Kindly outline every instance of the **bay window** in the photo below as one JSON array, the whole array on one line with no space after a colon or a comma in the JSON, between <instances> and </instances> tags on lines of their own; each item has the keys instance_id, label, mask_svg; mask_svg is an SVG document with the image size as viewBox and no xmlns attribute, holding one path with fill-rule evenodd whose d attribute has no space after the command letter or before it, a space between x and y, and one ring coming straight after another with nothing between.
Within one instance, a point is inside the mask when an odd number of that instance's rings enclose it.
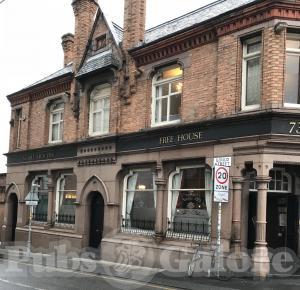
<instances>
[{"instance_id":1,"label":"bay window","mask_svg":"<svg viewBox=\"0 0 300 290\"><path fill-rule=\"evenodd\" d=\"M105 134L109 133L109 122L110 104L111 86L107 84L103 85L100 85L94 88L90 96L90 105L89 128L89 133L91 136Z\"/></svg>"},{"instance_id":2,"label":"bay window","mask_svg":"<svg viewBox=\"0 0 300 290\"><path fill-rule=\"evenodd\" d=\"M132 170L124 179L123 207L122 214L122 231L125 232L141 234L149 234L153 233L155 224L156 194L156 191L154 179L154 172L149 169Z\"/></svg>"},{"instance_id":3,"label":"bay window","mask_svg":"<svg viewBox=\"0 0 300 290\"><path fill-rule=\"evenodd\" d=\"M167 237L186 238L190 235L197 235L209 238L212 202L211 170L202 166L197 167L187 167L177 168L177 170L170 175L169 182L168 213L169 229L168 227Z\"/></svg>"},{"instance_id":4,"label":"bay window","mask_svg":"<svg viewBox=\"0 0 300 290\"><path fill-rule=\"evenodd\" d=\"M299 77L300 67L300 34L288 33L286 43L286 64L285 87L285 106L289 106L294 107L292 106L300 107L300 87L299 89L300 83Z\"/></svg>"},{"instance_id":5,"label":"bay window","mask_svg":"<svg viewBox=\"0 0 300 290\"><path fill-rule=\"evenodd\" d=\"M50 108L50 112L49 137L49 141L50 143L61 142L63 141L63 123L64 103L60 102L55 102Z\"/></svg>"},{"instance_id":6,"label":"bay window","mask_svg":"<svg viewBox=\"0 0 300 290\"><path fill-rule=\"evenodd\" d=\"M34 206L33 215L33 220L36 221L45 222L47 221L48 205L48 179L47 175L38 175L40 176L35 176L31 184L31 191L35 190L33 185L37 185L39 201L37 206Z\"/></svg>"},{"instance_id":7,"label":"bay window","mask_svg":"<svg viewBox=\"0 0 300 290\"><path fill-rule=\"evenodd\" d=\"M77 184L77 180L75 175L71 174L62 174L57 182L56 201L55 208L56 218L57 223L75 224L75 207L76 197L77 189L76 191Z\"/></svg>"},{"instance_id":8,"label":"bay window","mask_svg":"<svg viewBox=\"0 0 300 290\"><path fill-rule=\"evenodd\" d=\"M182 75L183 73L181 67L175 66L177 67L171 67L160 70L153 78L153 86L152 109L152 125L158 125L170 123L179 122L181 117L181 108L182 86L183 86L182 79Z\"/></svg>"},{"instance_id":9,"label":"bay window","mask_svg":"<svg viewBox=\"0 0 300 290\"><path fill-rule=\"evenodd\" d=\"M242 83L242 109L255 109L259 108L260 104L261 88L261 37L257 36L243 41L243 60Z\"/></svg>"}]
</instances>

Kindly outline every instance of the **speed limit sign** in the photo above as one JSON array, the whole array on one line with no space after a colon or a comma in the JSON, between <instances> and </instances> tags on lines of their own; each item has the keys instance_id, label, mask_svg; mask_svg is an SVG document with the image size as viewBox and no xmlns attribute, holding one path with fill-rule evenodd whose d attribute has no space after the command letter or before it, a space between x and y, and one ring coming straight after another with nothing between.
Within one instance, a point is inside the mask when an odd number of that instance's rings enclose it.
<instances>
[{"instance_id":1,"label":"speed limit sign","mask_svg":"<svg viewBox=\"0 0 300 290\"><path fill-rule=\"evenodd\" d=\"M217 202L228 202L229 188L229 167L221 166L215 166L214 179L214 201Z\"/></svg>"}]
</instances>

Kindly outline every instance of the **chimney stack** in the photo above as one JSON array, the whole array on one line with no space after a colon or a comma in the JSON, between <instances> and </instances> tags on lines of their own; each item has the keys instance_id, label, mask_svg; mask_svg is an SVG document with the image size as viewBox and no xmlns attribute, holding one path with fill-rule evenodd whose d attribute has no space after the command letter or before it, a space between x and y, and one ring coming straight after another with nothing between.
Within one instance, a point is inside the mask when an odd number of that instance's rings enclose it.
<instances>
[{"instance_id":1,"label":"chimney stack","mask_svg":"<svg viewBox=\"0 0 300 290\"><path fill-rule=\"evenodd\" d=\"M69 63L73 62L74 43L74 35L70 33L69 33L62 35L62 46L64 53L64 67L66 67Z\"/></svg>"},{"instance_id":2,"label":"chimney stack","mask_svg":"<svg viewBox=\"0 0 300 290\"><path fill-rule=\"evenodd\" d=\"M124 29L123 44L123 48L126 50L136 46L139 43L144 41L145 30L146 10L146 0L124 0L124 24L123 31Z\"/></svg>"},{"instance_id":3,"label":"chimney stack","mask_svg":"<svg viewBox=\"0 0 300 290\"><path fill-rule=\"evenodd\" d=\"M86 47L90 34L94 22L94 18L98 8L97 0L72 0L73 11L75 16L75 26L74 49L74 58L75 70L77 71L86 48Z\"/></svg>"}]
</instances>

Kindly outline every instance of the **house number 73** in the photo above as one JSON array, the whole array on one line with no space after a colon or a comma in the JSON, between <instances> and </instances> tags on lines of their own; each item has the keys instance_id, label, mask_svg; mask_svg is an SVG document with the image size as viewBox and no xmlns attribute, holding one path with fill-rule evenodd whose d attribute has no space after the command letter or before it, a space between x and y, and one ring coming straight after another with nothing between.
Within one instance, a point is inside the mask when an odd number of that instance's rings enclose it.
<instances>
[{"instance_id":1,"label":"house number 73","mask_svg":"<svg viewBox=\"0 0 300 290\"><path fill-rule=\"evenodd\" d=\"M289 122L290 127L291 125L289 132L291 134L296 134L300 135L300 122L298 121L293 121Z\"/></svg>"}]
</instances>

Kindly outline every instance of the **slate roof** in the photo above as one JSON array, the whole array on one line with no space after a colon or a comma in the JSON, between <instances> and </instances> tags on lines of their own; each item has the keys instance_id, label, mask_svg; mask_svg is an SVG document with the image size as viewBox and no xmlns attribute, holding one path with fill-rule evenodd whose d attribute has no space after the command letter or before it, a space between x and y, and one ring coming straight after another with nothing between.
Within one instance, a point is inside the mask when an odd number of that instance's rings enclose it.
<instances>
[{"instance_id":1,"label":"slate roof","mask_svg":"<svg viewBox=\"0 0 300 290\"><path fill-rule=\"evenodd\" d=\"M26 89L37 85L48 81L68 74L73 73L73 67L72 62L65 67L46 77L24 88L25 89Z\"/></svg>"},{"instance_id":2,"label":"slate roof","mask_svg":"<svg viewBox=\"0 0 300 290\"><path fill-rule=\"evenodd\" d=\"M118 67L120 64L118 60L114 57L112 51L108 50L93 56L89 58L86 62L81 68L75 77L79 77L87 74L93 71L99 70L112 65Z\"/></svg>"},{"instance_id":3,"label":"slate roof","mask_svg":"<svg viewBox=\"0 0 300 290\"><path fill-rule=\"evenodd\" d=\"M258 0L219 0L186 14L174 19L152 28L148 29L145 34L145 43L149 43L153 41L168 35L203 22L218 16L229 11Z\"/></svg>"}]
</instances>

